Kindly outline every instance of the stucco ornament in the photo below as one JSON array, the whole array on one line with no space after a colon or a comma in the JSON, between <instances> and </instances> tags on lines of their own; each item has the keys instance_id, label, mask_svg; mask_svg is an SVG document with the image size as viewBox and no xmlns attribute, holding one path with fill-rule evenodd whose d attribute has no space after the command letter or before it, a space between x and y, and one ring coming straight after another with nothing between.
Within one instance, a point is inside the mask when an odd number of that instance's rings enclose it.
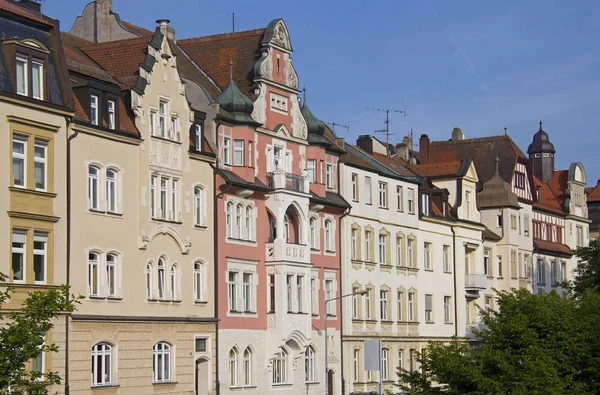
<instances>
[{"instance_id":1,"label":"stucco ornament","mask_svg":"<svg viewBox=\"0 0 600 395\"><path fill-rule=\"evenodd\" d=\"M259 89L259 94L257 98L254 102L254 106L252 114L252 118L258 122L264 125L266 121L266 89Z\"/></svg>"},{"instance_id":2,"label":"stucco ornament","mask_svg":"<svg viewBox=\"0 0 600 395\"><path fill-rule=\"evenodd\" d=\"M292 100L292 113L293 121L292 125L293 133L294 137L305 139L307 138L307 127L306 122L304 118L301 113L299 105L298 100Z\"/></svg>"},{"instance_id":3,"label":"stucco ornament","mask_svg":"<svg viewBox=\"0 0 600 395\"><path fill-rule=\"evenodd\" d=\"M286 68L286 85L294 89L298 89L298 79L297 74L293 66L292 65L292 59L288 57Z\"/></svg>"},{"instance_id":4,"label":"stucco ornament","mask_svg":"<svg viewBox=\"0 0 600 395\"><path fill-rule=\"evenodd\" d=\"M267 51L262 53L262 57L264 58L262 61L260 71L260 77L267 79L272 79L272 60L271 51Z\"/></svg>"},{"instance_id":5,"label":"stucco ornament","mask_svg":"<svg viewBox=\"0 0 600 395\"><path fill-rule=\"evenodd\" d=\"M276 45L289 50L290 49L289 38L287 34L286 30L282 22L278 23L275 29L272 42Z\"/></svg>"}]
</instances>

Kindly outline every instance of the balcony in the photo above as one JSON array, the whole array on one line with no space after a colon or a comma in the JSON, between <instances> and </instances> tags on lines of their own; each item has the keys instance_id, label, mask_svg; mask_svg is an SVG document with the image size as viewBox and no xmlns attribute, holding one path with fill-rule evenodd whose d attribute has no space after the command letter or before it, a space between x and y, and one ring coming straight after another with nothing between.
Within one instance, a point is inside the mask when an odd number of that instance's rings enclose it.
<instances>
[{"instance_id":1,"label":"balcony","mask_svg":"<svg viewBox=\"0 0 600 395\"><path fill-rule=\"evenodd\" d=\"M277 170L267 174L267 179L269 188L276 189L284 189L295 192L304 193L308 193L309 189L309 184L307 175L298 175L292 174L281 170Z\"/></svg>"},{"instance_id":2,"label":"balcony","mask_svg":"<svg viewBox=\"0 0 600 395\"><path fill-rule=\"evenodd\" d=\"M310 263L310 253L307 245L301 244L289 243L284 241L276 240L271 243L266 243L266 261L286 261L300 263Z\"/></svg>"},{"instance_id":3,"label":"balcony","mask_svg":"<svg viewBox=\"0 0 600 395\"><path fill-rule=\"evenodd\" d=\"M486 289L486 275L482 274L465 274L465 289L467 298L479 298L479 292Z\"/></svg>"}]
</instances>

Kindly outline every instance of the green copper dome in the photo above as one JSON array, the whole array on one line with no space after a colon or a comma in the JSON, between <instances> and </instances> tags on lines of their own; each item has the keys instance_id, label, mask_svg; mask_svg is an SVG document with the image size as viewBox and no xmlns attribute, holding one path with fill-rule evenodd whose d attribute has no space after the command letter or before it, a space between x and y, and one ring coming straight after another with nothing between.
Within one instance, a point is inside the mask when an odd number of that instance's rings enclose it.
<instances>
[{"instance_id":1,"label":"green copper dome","mask_svg":"<svg viewBox=\"0 0 600 395\"><path fill-rule=\"evenodd\" d=\"M302 106L301 112L306 122L309 136L312 135L323 135L325 131L325 123L316 117L308 107L305 99Z\"/></svg>"},{"instance_id":2,"label":"green copper dome","mask_svg":"<svg viewBox=\"0 0 600 395\"><path fill-rule=\"evenodd\" d=\"M232 79L218 98L217 101L221 108L232 115L236 121L243 123L257 123L252 117L252 113L254 108L252 100L243 94L241 92Z\"/></svg>"}]
</instances>

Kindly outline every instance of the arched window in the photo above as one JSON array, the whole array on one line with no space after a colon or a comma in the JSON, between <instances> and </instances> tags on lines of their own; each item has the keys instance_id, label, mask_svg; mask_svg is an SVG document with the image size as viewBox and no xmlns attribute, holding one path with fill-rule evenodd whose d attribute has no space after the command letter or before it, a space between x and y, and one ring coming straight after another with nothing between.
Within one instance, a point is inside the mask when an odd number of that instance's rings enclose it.
<instances>
[{"instance_id":1,"label":"arched window","mask_svg":"<svg viewBox=\"0 0 600 395\"><path fill-rule=\"evenodd\" d=\"M194 224L199 226L203 225L204 218L204 214L203 189L200 187L194 187Z\"/></svg>"},{"instance_id":2,"label":"arched window","mask_svg":"<svg viewBox=\"0 0 600 395\"><path fill-rule=\"evenodd\" d=\"M165 265L164 260L165 259L161 258L158 261L157 271L158 277L157 281L158 289L158 295L159 299L164 299L165 297Z\"/></svg>"},{"instance_id":3,"label":"arched window","mask_svg":"<svg viewBox=\"0 0 600 395\"><path fill-rule=\"evenodd\" d=\"M287 361L288 355L286 351L282 349L279 353L277 353L273 360L272 379L272 384L282 384L287 382Z\"/></svg>"},{"instance_id":4,"label":"arched window","mask_svg":"<svg viewBox=\"0 0 600 395\"><path fill-rule=\"evenodd\" d=\"M110 169L106 171L106 200L107 204L106 209L110 212L117 212L117 178L115 170Z\"/></svg>"},{"instance_id":5,"label":"arched window","mask_svg":"<svg viewBox=\"0 0 600 395\"><path fill-rule=\"evenodd\" d=\"M115 254L107 254L106 259L106 289L108 297L117 297L117 258Z\"/></svg>"},{"instance_id":6,"label":"arched window","mask_svg":"<svg viewBox=\"0 0 600 395\"><path fill-rule=\"evenodd\" d=\"M252 350L248 347L247 347L244 352L243 357L243 364L244 382L244 386L251 386L252 384Z\"/></svg>"},{"instance_id":7,"label":"arched window","mask_svg":"<svg viewBox=\"0 0 600 395\"><path fill-rule=\"evenodd\" d=\"M239 203L236 208L236 221L235 225L236 227L236 233L235 237L239 239L243 239L242 230L242 220L243 206Z\"/></svg>"},{"instance_id":8,"label":"arched window","mask_svg":"<svg viewBox=\"0 0 600 395\"><path fill-rule=\"evenodd\" d=\"M181 299L180 295L179 278L179 272L177 264L173 264L171 267L170 279L171 297L172 300L179 300Z\"/></svg>"},{"instance_id":9,"label":"arched window","mask_svg":"<svg viewBox=\"0 0 600 395\"><path fill-rule=\"evenodd\" d=\"M90 165L88 168L88 208L98 210L99 208L99 171L98 167Z\"/></svg>"},{"instance_id":10,"label":"arched window","mask_svg":"<svg viewBox=\"0 0 600 395\"><path fill-rule=\"evenodd\" d=\"M227 204L226 211L226 227L227 237L232 238L233 236L233 217L232 219L233 211L233 204L234 203L230 202Z\"/></svg>"},{"instance_id":11,"label":"arched window","mask_svg":"<svg viewBox=\"0 0 600 395\"><path fill-rule=\"evenodd\" d=\"M199 302L203 300L203 265L199 262L194 262L194 295L195 301Z\"/></svg>"},{"instance_id":12,"label":"arched window","mask_svg":"<svg viewBox=\"0 0 600 395\"><path fill-rule=\"evenodd\" d=\"M287 241L285 242L289 242L290 230L290 224L288 215L285 215L284 218L284 239Z\"/></svg>"},{"instance_id":13,"label":"arched window","mask_svg":"<svg viewBox=\"0 0 600 395\"><path fill-rule=\"evenodd\" d=\"M315 381L315 352L313 346L307 346L305 353L305 382L310 383Z\"/></svg>"},{"instance_id":14,"label":"arched window","mask_svg":"<svg viewBox=\"0 0 600 395\"><path fill-rule=\"evenodd\" d=\"M229 355L229 383L230 387L236 387L238 386L237 377L237 371L238 353L237 349L235 347L230 350Z\"/></svg>"},{"instance_id":15,"label":"arched window","mask_svg":"<svg viewBox=\"0 0 600 395\"><path fill-rule=\"evenodd\" d=\"M96 252L91 252L88 256L88 276L89 274L88 283L88 290L89 296L99 296L99 256Z\"/></svg>"},{"instance_id":16,"label":"arched window","mask_svg":"<svg viewBox=\"0 0 600 395\"><path fill-rule=\"evenodd\" d=\"M246 207L245 220L245 238L248 240L253 240L252 229L251 225L252 217L252 209L251 205Z\"/></svg>"},{"instance_id":17,"label":"arched window","mask_svg":"<svg viewBox=\"0 0 600 395\"><path fill-rule=\"evenodd\" d=\"M146 267L145 273L146 279L146 289L147 299L149 300L153 298L153 293L152 272L152 267L151 263L148 263Z\"/></svg>"},{"instance_id":18,"label":"arched window","mask_svg":"<svg viewBox=\"0 0 600 395\"><path fill-rule=\"evenodd\" d=\"M158 342L153 347L153 381L156 383L165 382L169 382L171 378L171 347L168 343L164 342Z\"/></svg>"},{"instance_id":19,"label":"arched window","mask_svg":"<svg viewBox=\"0 0 600 395\"><path fill-rule=\"evenodd\" d=\"M310 246L313 250L318 248L317 239L317 222L316 218L312 217L309 221L310 233Z\"/></svg>"},{"instance_id":20,"label":"arched window","mask_svg":"<svg viewBox=\"0 0 600 395\"><path fill-rule=\"evenodd\" d=\"M112 384L112 345L105 343L97 343L92 348L92 386L106 386Z\"/></svg>"},{"instance_id":21,"label":"arched window","mask_svg":"<svg viewBox=\"0 0 600 395\"><path fill-rule=\"evenodd\" d=\"M388 368L389 364L388 355L388 350L384 348L384 349L381 350L381 355L382 359L381 364L381 370L382 380L386 381L387 379L388 381L388 374L389 370Z\"/></svg>"},{"instance_id":22,"label":"arched window","mask_svg":"<svg viewBox=\"0 0 600 395\"><path fill-rule=\"evenodd\" d=\"M325 239L325 250L328 251L333 251L332 228L332 221L330 220L326 220L324 225L325 231L324 237Z\"/></svg>"}]
</instances>

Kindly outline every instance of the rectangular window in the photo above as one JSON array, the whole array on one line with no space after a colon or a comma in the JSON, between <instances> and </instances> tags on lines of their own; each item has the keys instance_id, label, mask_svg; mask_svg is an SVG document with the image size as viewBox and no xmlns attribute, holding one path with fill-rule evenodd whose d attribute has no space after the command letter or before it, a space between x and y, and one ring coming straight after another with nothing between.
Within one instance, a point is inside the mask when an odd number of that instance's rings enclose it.
<instances>
[{"instance_id":1,"label":"rectangular window","mask_svg":"<svg viewBox=\"0 0 600 395\"><path fill-rule=\"evenodd\" d=\"M316 181L316 160L312 159L308 159L310 160L307 160L307 168L308 178L310 183L315 183Z\"/></svg>"},{"instance_id":2,"label":"rectangular window","mask_svg":"<svg viewBox=\"0 0 600 395\"><path fill-rule=\"evenodd\" d=\"M195 124L194 143L195 147L197 151L202 151L202 125L200 124Z\"/></svg>"},{"instance_id":3,"label":"rectangular window","mask_svg":"<svg viewBox=\"0 0 600 395\"><path fill-rule=\"evenodd\" d=\"M537 274L538 274L537 278L537 282L538 284L543 285L545 284L545 265L543 260L538 260L537 263Z\"/></svg>"},{"instance_id":4,"label":"rectangular window","mask_svg":"<svg viewBox=\"0 0 600 395\"><path fill-rule=\"evenodd\" d=\"M502 256L500 255L497 256L498 268L498 277L501 278L503 277L503 273Z\"/></svg>"},{"instance_id":5,"label":"rectangular window","mask_svg":"<svg viewBox=\"0 0 600 395\"><path fill-rule=\"evenodd\" d=\"M179 141L179 137L180 137L178 130L178 118L172 117L171 120L171 126L170 135L169 137L174 140Z\"/></svg>"},{"instance_id":6,"label":"rectangular window","mask_svg":"<svg viewBox=\"0 0 600 395\"><path fill-rule=\"evenodd\" d=\"M397 186L397 210L402 212L404 210L403 203L403 187L401 186Z\"/></svg>"},{"instance_id":7,"label":"rectangular window","mask_svg":"<svg viewBox=\"0 0 600 395\"><path fill-rule=\"evenodd\" d=\"M269 291L268 312L270 313L274 313L275 311L275 298L276 300L275 293L275 275L269 273L268 278Z\"/></svg>"},{"instance_id":8,"label":"rectangular window","mask_svg":"<svg viewBox=\"0 0 600 395\"><path fill-rule=\"evenodd\" d=\"M234 140L234 166L244 166L244 140Z\"/></svg>"},{"instance_id":9,"label":"rectangular window","mask_svg":"<svg viewBox=\"0 0 600 395\"><path fill-rule=\"evenodd\" d=\"M224 164L229 165L231 165L231 139L228 137L224 137L223 140L223 156L222 160Z\"/></svg>"},{"instance_id":10,"label":"rectangular window","mask_svg":"<svg viewBox=\"0 0 600 395\"><path fill-rule=\"evenodd\" d=\"M397 237L396 240L396 250L397 266L403 266L404 257L403 253L404 249L403 246L403 237Z\"/></svg>"},{"instance_id":11,"label":"rectangular window","mask_svg":"<svg viewBox=\"0 0 600 395\"><path fill-rule=\"evenodd\" d=\"M353 382L356 383L360 382L360 374L359 355L360 351L356 349L353 352Z\"/></svg>"},{"instance_id":12,"label":"rectangular window","mask_svg":"<svg viewBox=\"0 0 600 395\"><path fill-rule=\"evenodd\" d=\"M34 279L35 283L43 284L46 282L47 270L47 244L48 234L43 232L34 232L34 244L33 248L34 258L33 266L34 272Z\"/></svg>"},{"instance_id":13,"label":"rectangular window","mask_svg":"<svg viewBox=\"0 0 600 395\"><path fill-rule=\"evenodd\" d=\"M352 188L352 200L354 201L358 201L359 197L358 177L358 174L354 173L353 172L351 176Z\"/></svg>"},{"instance_id":14,"label":"rectangular window","mask_svg":"<svg viewBox=\"0 0 600 395\"><path fill-rule=\"evenodd\" d=\"M525 214L523 218L524 231L524 235L527 236L529 236L530 232L530 225L529 216Z\"/></svg>"},{"instance_id":15,"label":"rectangular window","mask_svg":"<svg viewBox=\"0 0 600 395\"><path fill-rule=\"evenodd\" d=\"M277 94L271 93L271 105L270 103L271 110L274 110L283 112L287 114L288 106L287 98L283 96Z\"/></svg>"},{"instance_id":16,"label":"rectangular window","mask_svg":"<svg viewBox=\"0 0 600 395\"><path fill-rule=\"evenodd\" d=\"M366 262L370 262L372 261L371 254L371 238L372 232L370 231L365 231L365 260Z\"/></svg>"},{"instance_id":17,"label":"rectangular window","mask_svg":"<svg viewBox=\"0 0 600 395\"><path fill-rule=\"evenodd\" d=\"M352 229L351 232L351 260L357 260L358 250L357 252L358 244L358 230L356 229Z\"/></svg>"},{"instance_id":18,"label":"rectangular window","mask_svg":"<svg viewBox=\"0 0 600 395\"><path fill-rule=\"evenodd\" d=\"M414 189L410 188L408 190L407 202L408 206L408 213L410 214L414 214Z\"/></svg>"},{"instance_id":19,"label":"rectangular window","mask_svg":"<svg viewBox=\"0 0 600 395\"><path fill-rule=\"evenodd\" d=\"M325 280L325 296L326 300L331 302L326 303L327 308L326 310L326 314L331 315L335 315L335 301L331 301L334 297L333 285L333 281L331 280Z\"/></svg>"},{"instance_id":20,"label":"rectangular window","mask_svg":"<svg viewBox=\"0 0 600 395\"><path fill-rule=\"evenodd\" d=\"M116 103L112 100L108 100L108 125L109 129L115 129L116 125L116 107L115 109Z\"/></svg>"},{"instance_id":21,"label":"rectangular window","mask_svg":"<svg viewBox=\"0 0 600 395\"><path fill-rule=\"evenodd\" d=\"M403 372L404 368L404 356L403 349L399 349L398 352L398 371Z\"/></svg>"},{"instance_id":22,"label":"rectangular window","mask_svg":"<svg viewBox=\"0 0 600 395\"><path fill-rule=\"evenodd\" d=\"M517 254L515 250L511 250L510 255L511 277L514 278L518 278L517 263L516 258L517 260Z\"/></svg>"},{"instance_id":23,"label":"rectangular window","mask_svg":"<svg viewBox=\"0 0 600 395\"><path fill-rule=\"evenodd\" d=\"M293 289L294 285L293 282L294 276L292 275L287 275L286 278L286 288L287 312L293 312L293 301L294 295Z\"/></svg>"},{"instance_id":24,"label":"rectangular window","mask_svg":"<svg viewBox=\"0 0 600 395\"><path fill-rule=\"evenodd\" d=\"M253 288L252 273L243 273L243 294L244 312L250 312L254 311L253 306Z\"/></svg>"},{"instance_id":25,"label":"rectangular window","mask_svg":"<svg viewBox=\"0 0 600 395\"><path fill-rule=\"evenodd\" d=\"M497 215L497 227L502 227L503 225L503 216L501 215Z\"/></svg>"},{"instance_id":26,"label":"rectangular window","mask_svg":"<svg viewBox=\"0 0 600 395\"><path fill-rule=\"evenodd\" d=\"M433 322L433 295L429 294L425 294L425 318L426 322Z\"/></svg>"},{"instance_id":27,"label":"rectangular window","mask_svg":"<svg viewBox=\"0 0 600 395\"><path fill-rule=\"evenodd\" d=\"M160 178L160 199L159 204L160 204L158 216L159 218L166 219L167 217L167 213L168 185L168 179L164 178Z\"/></svg>"},{"instance_id":28,"label":"rectangular window","mask_svg":"<svg viewBox=\"0 0 600 395\"><path fill-rule=\"evenodd\" d=\"M408 239L407 242L407 265L410 269L414 267L414 240L412 239Z\"/></svg>"},{"instance_id":29,"label":"rectangular window","mask_svg":"<svg viewBox=\"0 0 600 395\"><path fill-rule=\"evenodd\" d=\"M352 318L354 319L358 319L359 317L358 310L359 312L359 295L356 294L360 291L358 287L353 287L352 290L353 295L352 296Z\"/></svg>"},{"instance_id":30,"label":"rectangular window","mask_svg":"<svg viewBox=\"0 0 600 395\"><path fill-rule=\"evenodd\" d=\"M484 274L488 276L491 276L491 269L490 254L490 250L488 249L484 249L484 258L483 262L484 266Z\"/></svg>"},{"instance_id":31,"label":"rectangular window","mask_svg":"<svg viewBox=\"0 0 600 395\"><path fill-rule=\"evenodd\" d=\"M413 292L409 292L408 295L408 322L412 322L416 321L415 312L415 293Z\"/></svg>"},{"instance_id":32,"label":"rectangular window","mask_svg":"<svg viewBox=\"0 0 600 395\"><path fill-rule=\"evenodd\" d=\"M371 299L372 289L367 289L367 293L365 295L365 315L367 320L370 320L372 317L371 309L371 305L372 297Z\"/></svg>"},{"instance_id":33,"label":"rectangular window","mask_svg":"<svg viewBox=\"0 0 600 395\"><path fill-rule=\"evenodd\" d=\"M27 235L26 231L22 230L13 229L12 234L12 278L13 282L25 282L26 264L26 241Z\"/></svg>"},{"instance_id":34,"label":"rectangular window","mask_svg":"<svg viewBox=\"0 0 600 395\"><path fill-rule=\"evenodd\" d=\"M452 272L451 262L450 257L450 246L444 244L443 249L443 264L444 272L448 273Z\"/></svg>"},{"instance_id":35,"label":"rectangular window","mask_svg":"<svg viewBox=\"0 0 600 395\"><path fill-rule=\"evenodd\" d=\"M387 239L386 235L379 235L378 246L378 260L380 264L384 265L388 262L386 262L387 250Z\"/></svg>"},{"instance_id":36,"label":"rectangular window","mask_svg":"<svg viewBox=\"0 0 600 395\"><path fill-rule=\"evenodd\" d=\"M431 253L431 243L425 242L424 245L424 266L425 270L433 270L432 264Z\"/></svg>"},{"instance_id":37,"label":"rectangular window","mask_svg":"<svg viewBox=\"0 0 600 395\"><path fill-rule=\"evenodd\" d=\"M317 278L311 278L311 313L314 315L318 315L318 310L319 312L318 306L319 302L318 293L318 282Z\"/></svg>"},{"instance_id":38,"label":"rectangular window","mask_svg":"<svg viewBox=\"0 0 600 395\"><path fill-rule=\"evenodd\" d=\"M159 127L159 136L165 138L166 138L167 134L166 116L167 112L167 103L163 101L159 101L159 113L158 111L159 118L158 129Z\"/></svg>"},{"instance_id":39,"label":"rectangular window","mask_svg":"<svg viewBox=\"0 0 600 395\"><path fill-rule=\"evenodd\" d=\"M471 192L469 191L465 191L465 202L466 204L465 211L466 209L465 218L469 220L471 219L471 203L472 205L471 198Z\"/></svg>"},{"instance_id":40,"label":"rectangular window","mask_svg":"<svg viewBox=\"0 0 600 395\"><path fill-rule=\"evenodd\" d=\"M429 216L429 195L425 194L423 194L422 197L422 214L426 216Z\"/></svg>"},{"instance_id":41,"label":"rectangular window","mask_svg":"<svg viewBox=\"0 0 600 395\"><path fill-rule=\"evenodd\" d=\"M371 177L365 177L365 200L366 204L372 204L372 194Z\"/></svg>"},{"instance_id":42,"label":"rectangular window","mask_svg":"<svg viewBox=\"0 0 600 395\"><path fill-rule=\"evenodd\" d=\"M452 310L451 297L449 296L444 296L444 322L447 323L452 323Z\"/></svg>"},{"instance_id":43,"label":"rectangular window","mask_svg":"<svg viewBox=\"0 0 600 395\"><path fill-rule=\"evenodd\" d=\"M334 171L333 164L327 163L326 168L326 184L327 188L331 188L330 189L334 187Z\"/></svg>"},{"instance_id":44,"label":"rectangular window","mask_svg":"<svg viewBox=\"0 0 600 395\"><path fill-rule=\"evenodd\" d=\"M529 278L529 256L528 254L524 254L523 259L523 274L525 278Z\"/></svg>"},{"instance_id":45,"label":"rectangular window","mask_svg":"<svg viewBox=\"0 0 600 395\"><path fill-rule=\"evenodd\" d=\"M402 291L398 291L397 294L397 320L400 321L404 321L405 317L404 316L404 292Z\"/></svg>"},{"instance_id":46,"label":"rectangular window","mask_svg":"<svg viewBox=\"0 0 600 395\"><path fill-rule=\"evenodd\" d=\"M380 291L380 319L385 322L388 318L388 292L386 291Z\"/></svg>"},{"instance_id":47,"label":"rectangular window","mask_svg":"<svg viewBox=\"0 0 600 395\"><path fill-rule=\"evenodd\" d=\"M170 215L171 220L176 221L177 221L179 217L178 208L178 184L177 180L172 180L172 187L171 194L172 192L171 203L171 217Z\"/></svg>"},{"instance_id":48,"label":"rectangular window","mask_svg":"<svg viewBox=\"0 0 600 395\"><path fill-rule=\"evenodd\" d=\"M13 178L13 185L16 187L26 187L26 172L27 174L26 166L27 144L27 138L25 137L14 135L12 143L12 156Z\"/></svg>"},{"instance_id":49,"label":"rectangular window","mask_svg":"<svg viewBox=\"0 0 600 395\"><path fill-rule=\"evenodd\" d=\"M153 136L157 135L156 122L156 116L157 114L155 110L153 112L151 109L150 114L150 119L149 117L150 125L150 132L152 136Z\"/></svg>"},{"instance_id":50,"label":"rectangular window","mask_svg":"<svg viewBox=\"0 0 600 395\"><path fill-rule=\"evenodd\" d=\"M32 97L36 99L43 100L44 84L44 77L43 79L44 72L43 67L44 69L44 64L43 60L33 58L32 61L31 71L32 83Z\"/></svg>"},{"instance_id":51,"label":"rectangular window","mask_svg":"<svg viewBox=\"0 0 600 395\"><path fill-rule=\"evenodd\" d=\"M45 191L47 183L47 149L48 143L42 140L36 139L34 147L34 174L36 186L35 185L36 190Z\"/></svg>"},{"instance_id":52,"label":"rectangular window","mask_svg":"<svg viewBox=\"0 0 600 395\"><path fill-rule=\"evenodd\" d=\"M379 182L379 206L382 208L387 208L388 197L387 194L387 183L381 182Z\"/></svg>"},{"instance_id":53,"label":"rectangular window","mask_svg":"<svg viewBox=\"0 0 600 395\"><path fill-rule=\"evenodd\" d=\"M90 95L90 122L94 125L99 125L99 101L98 96L94 95Z\"/></svg>"},{"instance_id":54,"label":"rectangular window","mask_svg":"<svg viewBox=\"0 0 600 395\"><path fill-rule=\"evenodd\" d=\"M156 217L156 189L157 177L152 175L151 179L150 196L150 201L151 215L152 217Z\"/></svg>"},{"instance_id":55,"label":"rectangular window","mask_svg":"<svg viewBox=\"0 0 600 395\"><path fill-rule=\"evenodd\" d=\"M515 214L511 214L510 218L511 222L511 229L516 230L517 228L517 218Z\"/></svg>"},{"instance_id":56,"label":"rectangular window","mask_svg":"<svg viewBox=\"0 0 600 395\"><path fill-rule=\"evenodd\" d=\"M230 271L228 274L228 296L229 312L238 312L238 293L237 289L238 273Z\"/></svg>"},{"instance_id":57,"label":"rectangular window","mask_svg":"<svg viewBox=\"0 0 600 395\"><path fill-rule=\"evenodd\" d=\"M296 278L296 286L297 310L300 314L304 312L304 306L303 301L304 295L303 291L304 277L299 275Z\"/></svg>"},{"instance_id":58,"label":"rectangular window","mask_svg":"<svg viewBox=\"0 0 600 395\"><path fill-rule=\"evenodd\" d=\"M17 94L28 96L28 55L17 54L16 59L16 64Z\"/></svg>"}]
</instances>

